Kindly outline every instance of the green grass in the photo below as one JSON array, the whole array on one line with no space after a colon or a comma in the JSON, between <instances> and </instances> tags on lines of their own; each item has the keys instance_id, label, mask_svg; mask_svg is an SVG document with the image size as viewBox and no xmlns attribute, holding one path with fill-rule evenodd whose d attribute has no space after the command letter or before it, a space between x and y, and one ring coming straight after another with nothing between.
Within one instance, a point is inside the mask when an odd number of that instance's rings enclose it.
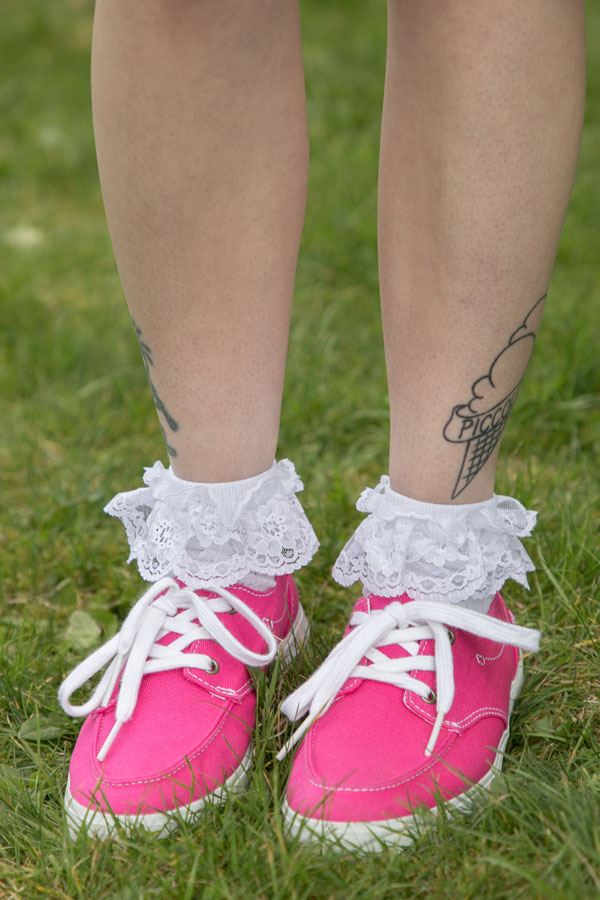
<instances>
[{"instance_id":1,"label":"green grass","mask_svg":"<svg viewBox=\"0 0 600 900\"><path fill-rule=\"evenodd\" d=\"M274 761L284 727L276 703L323 657L343 625L352 601L330 578L332 562L359 519L353 505L364 484L375 482L386 465L388 412L377 294L375 185L385 37L383 2L304 2L305 55L312 147L311 189L299 270L280 450L306 479L305 506L321 539L321 551L298 579L315 634L302 659L281 677L261 677L256 765L247 791L161 843L144 834L107 843L66 840L62 803L68 760L80 724L61 715L56 700L57 684L82 655L66 628L75 609L89 613L107 636L139 593L137 572L127 567L125 535L101 510L115 492L138 485L142 467L165 453L115 268L97 183L89 98L89 46L92 9L89 0L11 2L0 33L0 243L1 344L0 369L2 504L0 519L2 605L0 619L0 897L93 900L259 898L523 898L592 898L600 895L599 430L598 312L600 307L600 56L600 8L589 4L590 68L586 125L579 167L536 352L503 445L497 489L540 511L540 524L527 546L537 565L529 594L509 583L505 593L523 624L542 627L544 649L528 662L526 687L516 710L505 770L487 804L465 819L443 815L409 851L355 859L304 848L284 837L279 807L289 764Z\"/></svg>"}]
</instances>

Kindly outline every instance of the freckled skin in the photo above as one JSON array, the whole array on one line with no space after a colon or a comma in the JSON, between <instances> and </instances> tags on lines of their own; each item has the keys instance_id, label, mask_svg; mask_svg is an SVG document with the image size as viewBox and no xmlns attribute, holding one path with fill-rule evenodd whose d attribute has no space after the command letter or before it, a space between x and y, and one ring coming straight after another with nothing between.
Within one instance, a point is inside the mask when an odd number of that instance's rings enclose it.
<instances>
[{"instance_id":1,"label":"freckled skin","mask_svg":"<svg viewBox=\"0 0 600 900\"><path fill-rule=\"evenodd\" d=\"M292 296L306 194L308 167L308 142L298 6L289 0L242 0L234 13L219 0L98 0L95 14L92 63L94 124L102 191L118 266L130 311L143 337L141 348L173 469L183 479L218 482L250 477L269 468L276 452Z\"/></svg>"},{"instance_id":2,"label":"freckled skin","mask_svg":"<svg viewBox=\"0 0 600 900\"><path fill-rule=\"evenodd\" d=\"M306 197L308 145L298 6L291 0L242 0L234 17L220 0L97 0L92 63L94 126L102 190L117 262L127 301L153 361L145 361L175 472L186 480L223 481L248 477L269 468L276 451L292 295ZM456 498L457 478L464 464L464 444L445 439L444 431L457 406L470 404L473 414L486 411L485 378L512 333L516 344L496 361L494 385L519 385L534 341L516 337L533 303L546 292L573 180L582 127L585 86L585 38L582 0L454 0L433 3L420 0L388 0L389 36L380 156L378 230L380 288L391 409L390 470L392 488L417 499L444 503ZM500 434L484 465L461 491L457 502L474 502L492 495ZM542 303L526 327L537 334ZM469 388L484 379L476 399Z\"/></svg>"},{"instance_id":3,"label":"freckled skin","mask_svg":"<svg viewBox=\"0 0 600 900\"><path fill-rule=\"evenodd\" d=\"M483 465L468 484L457 484L464 462L465 444L444 437L455 408L466 405L473 415L486 412L520 385L534 345L533 337L519 340L524 334L537 334L544 302L536 303L547 290L574 176L582 128L585 88L585 40L583 3L569 0L531 1L421 3L410 0L390 0L388 52L379 177L379 240L380 282L391 410L390 476L393 489L425 501L468 503L487 499L492 495L501 427Z\"/></svg>"}]
</instances>

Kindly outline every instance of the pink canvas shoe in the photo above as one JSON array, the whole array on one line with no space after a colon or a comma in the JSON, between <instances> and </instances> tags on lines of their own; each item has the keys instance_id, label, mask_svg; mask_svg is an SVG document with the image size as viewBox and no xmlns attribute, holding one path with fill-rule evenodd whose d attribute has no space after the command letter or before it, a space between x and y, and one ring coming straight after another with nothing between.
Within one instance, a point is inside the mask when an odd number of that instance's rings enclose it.
<instances>
[{"instance_id":1,"label":"pink canvas shoe","mask_svg":"<svg viewBox=\"0 0 600 900\"><path fill-rule=\"evenodd\" d=\"M341 552L333 574L345 586L361 580L366 595L357 603L346 635L312 677L286 700L281 709L293 720L309 715L280 754L280 758L304 736L292 768L284 812L289 829L303 838L330 837L346 848L380 849L383 844L401 845L410 841L418 821L418 807L435 810L439 801L454 806L464 805L473 792L488 786L500 766L508 737L511 710L523 680L519 649L537 650L539 638L537 631L516 626L498 591L509 577L527 586L526 572L534 568L520 541L534 527L535 515L512 498L495 496L489 501L460 505L431 504L408 498L393 491L385 475L376 489L364 491L356 506L369 514Z\"/></svg>"},{"instance_id":2,"label":"pink canvas shoe","mask_svg":"<svg viewBox=\"0 0 600 900\"><path fill-rule=\"evenodd\" d=\"M285 817L292 832L307 840L310 836L332 837L348 848L376 849L381 843L408 844L417 821L414 811L420 807L434 809L440 800L456 806L464 803L474 789L488 787L500 766L509 734L510 713L523 682L522 665L517 648L537 650L538 633L518 626L498 593L487 616L458 606L414 600L404 596L394 601L372 595L357 602L346 636L312 677L283 703L283 711L292 719L310 713L296 740L309 728L295 759L287 791Z\"/></svg>"},{"instance_id":3,"label":"pink canvas shoe","mask_svg":"<svg viewBox=\"0 0 600 900\"><path fill-rule=\"evenodd\" d=\"M227 790L240 790L251 760L256 698L248 667L265 667L280 651L285 658L294 655L308 628L292 576L277 576L273 589L259 592L240 585L192 591L168 577L151 586L131 610L118 634L97 650L67 677L58 693L64 710L72 715L87 715L73 752L66 795L66 809L72 836L85 824L90 833L104 837L114 830L115 823L140 825L164 835L175 826L178 818L191 819L209 799L219 800ZM109 662L109 666L88 703L74 707L70 695Z\"/></svg>"},{"instance_id":4,"label":"pink canvas shoe","mask_svg":"<svg viewBox=\"0 0 600 900\"><path fill-rule=\"evenodd\" d=\"M308 629L291 574L309 562L318 547L316 536L295 494L304 488L290 460L281 460L259 475L233 482L201 483L182 480L159 462L144 470L144 487L117 494L104 510L124 523L131 551L129 561L136 560L141 577L152 584L128 615L119 633L67 676L58 697L69 715L87 716L72 756L66 802L71 831L75 833L84 822L92 833L105 836L116 824L137 823L163 834L175 825L178 815L188 820L207 802L241 786L250 760L256 700L248 667L265 667L280 650L285 657L293 654ZM87 704L72 705L71 695L105 666L109 666Z\"/></svg>"}]
</instances>

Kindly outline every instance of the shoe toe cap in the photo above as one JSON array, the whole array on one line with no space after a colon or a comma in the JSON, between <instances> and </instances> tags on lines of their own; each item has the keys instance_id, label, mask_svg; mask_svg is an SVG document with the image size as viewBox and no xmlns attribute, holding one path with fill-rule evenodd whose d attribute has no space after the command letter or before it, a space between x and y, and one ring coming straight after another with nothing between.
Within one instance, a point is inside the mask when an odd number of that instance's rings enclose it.
<instances>
[{"instance_id":1,"label":"shoe toe cap","mask_svg":"<svg viewBox=\"0 0 600 900\"><path fill-rule=\"evenodd\" d=\"M71 796L81 805L123 815L147 814L159 810L170 810L189 803L212 792L236 771L249 749L254 720L255 699L251 693L240 702L227 701L196 689L193 704L152 704L152 717L145 716L145 704L138 701L133 718L122 726L103 762L96 757L114 722L114 707L91 714L83 724L71 760L69 778Z\"/></svg>"},{"instance_id":2,"label":"shoe toe cap","mask_svg":"<svg viewBox=\"0 0 600 900\"><path fill-rule=\"evenodd\" d=\"M287 799L290 808L304 816L340 821L374 821L407 816L418 806L434 807L438 801L455 798L485 777L494 761L504 730L504 723L499 717L491 716L481 719L460 733L443 728L432 756L425 756L425 750L431 731L431 724L410 713L402 704L397 715L389 715L389 706L382 704L377 709L371 706L368 723L352 715L353 694L337 701L309 730L295 758L288 786ZM361 710L369 709L362 697Z\"/></svg>"}]
</instances>

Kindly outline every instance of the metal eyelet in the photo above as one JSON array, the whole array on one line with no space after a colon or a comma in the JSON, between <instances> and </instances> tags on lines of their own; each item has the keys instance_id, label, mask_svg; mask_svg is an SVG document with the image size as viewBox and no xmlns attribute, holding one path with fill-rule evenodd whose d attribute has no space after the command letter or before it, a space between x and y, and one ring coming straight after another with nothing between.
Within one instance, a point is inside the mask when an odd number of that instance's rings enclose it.
<instances>
[{"instance_id":1,"label":"metal eyelet","mask_svg":"<svg viewBox=\"0 0 600 900\"><path fill-rule=\"evenodd\" d=\"M425 697L423 699L425 703L431 704L435 704L437 700L437 696L436 692L432 689L431 688L429 694Z\"/></svg>"},{"instance_id":2,"label":"metal eyelet","mask_svg":"<svg viewBox=\"0 0 600 900\"><path fill-rule=\"evenodd\" d=\"M456 638L454 630L450 628L447 628L447 632L450 644L453 645L455 641Z\"/></svg>"},{"instance_id":3,"label":"metal eyelet","mask_svg":"<svg viewBox=\"0 0 600 900\"><path fill-rule=\"evenodd\" d=\"M237 612L238 611L234 608L232 608L230 609L225 611L225 614L230 615L236 614Z\"/></svg>"},{"instance_id":4,"label":"metal eyelet","mask_svg":"<svg viewBox=\"0 0 600 900\"><path fill-rule=\"evenodd\" d=\"M211 674L212 675L216 674L219 670L220 667L218 661L212 658L210 660L210 667L211 668L207 669L207 674Z\"/></svg>"}]
</instances>

